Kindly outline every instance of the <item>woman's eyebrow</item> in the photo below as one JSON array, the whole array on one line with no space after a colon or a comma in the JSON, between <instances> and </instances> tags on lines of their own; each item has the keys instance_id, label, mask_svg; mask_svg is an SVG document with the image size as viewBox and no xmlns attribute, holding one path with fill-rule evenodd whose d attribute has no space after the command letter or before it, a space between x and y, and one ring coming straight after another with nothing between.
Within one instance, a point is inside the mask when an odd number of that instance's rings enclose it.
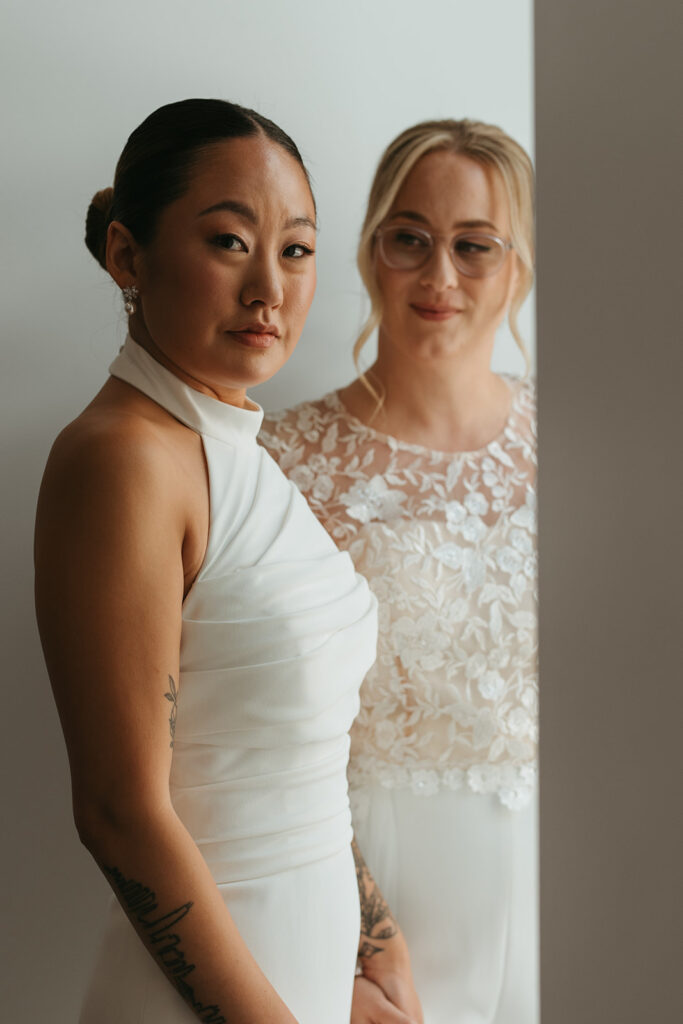
<instances>
[{"instance_id":1,"label":"woman's eyebrow","mask_svg":"<svg viewBox=\"0 0 683 1024\"><path fill-rule=\"evenodd\" d=\"M394 211L387 220L405 219L427 225L430 224L429 219L421 214L411 210ZM498 228L492 222L484 219L469 219L456 222L453 226L454 229L465 228L490 228L497 232Z\"/></svg>"},{"instance_id":2,"label":"woman's eyebrow","mask_svg":"<svg viewBox=\"0 0 683 1024\"><path fill-rule=\"evenodd\" d=\"M199 213L198 218L211 213L222 210L227 210L236 213L255 225L259 222L256 213L250 206L235 200L225 199L210 206Z\"/></svg>"},{"instance_id":3,"label":"woman's eyebrow","mask_svg":"<svg viewBox=\"0 0 683 1024\"><path fill-rule=\"evenodd\" d=\"M483 219L472 219L457 222L454 226L456 228L474 228L487 227L493 229L494 231L498 231L498 227L490 221Z\"/></svg>"},{"instance_id":4,"label":"woman's eyebrow","mask_svg":"<svg viewBox=\"0 0 683 1024\"><path fill-rule=\"evenodd\" d=\"M258 225L258 218L256 213L253 208L241 202L228 199L220 201L201 211L197 216L200 217L219 211L226 210L237 214L254 225ZM285 229L301 226L306 226L311 227L315 232L317 229L317 225L309 216L301 215L288 219L284 226Z\"/></svg>"},{"instance_id":5,"label":"woman's eyebrow","mask_svg":"<svg viewBox=\"0 0 683 1024\"><path fill-rule=\"evenodd\" d=\"M310 227L315 231L317 231L317 224L309 217L305 215L292 218L287 221L284 226L287 229L300 226L306 226Z\"/></svg>"},{"instance_id":6,"label":"woman's eyebrow","mask_svg":"<svg viewBox=\"0 0 683 1024\"><path fill-rule=\"evenodd\" d=\"M391 220L402 218L412 220L421 223L428 224L429 222L428 218L414 211L408 210L403 210L401 211L397 211L391 214L388 219Z\"/></svg>"}]
</instances>

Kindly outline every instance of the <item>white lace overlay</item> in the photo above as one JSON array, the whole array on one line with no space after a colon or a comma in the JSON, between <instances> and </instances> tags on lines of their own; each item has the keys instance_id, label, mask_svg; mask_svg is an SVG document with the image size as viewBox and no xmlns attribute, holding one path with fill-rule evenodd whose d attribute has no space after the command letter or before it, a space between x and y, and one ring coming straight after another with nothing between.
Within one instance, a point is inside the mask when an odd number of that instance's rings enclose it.
<instances>
[{"instance_id":1,"label":"white lace overlay","mask_svg":"<svg viewBox=\"0 0 683 1024\"><path fill-rule=\"evenodd\" d=\"M361 689L362 707L352 729L349 781L354 788L369 779L427 795L442 787L494 794L512 810L527 805L536 785L537 689L535 486L536 466L533 385L509 378L514 400L504 432L485 448L475 452L443 453L407 444L372 430L347 413L336 392L265 419L261 440L306 497L313 510L340 547L348 550L359 572L366 577L379 602L379 655Z\"/></svg>"}]
</instances>

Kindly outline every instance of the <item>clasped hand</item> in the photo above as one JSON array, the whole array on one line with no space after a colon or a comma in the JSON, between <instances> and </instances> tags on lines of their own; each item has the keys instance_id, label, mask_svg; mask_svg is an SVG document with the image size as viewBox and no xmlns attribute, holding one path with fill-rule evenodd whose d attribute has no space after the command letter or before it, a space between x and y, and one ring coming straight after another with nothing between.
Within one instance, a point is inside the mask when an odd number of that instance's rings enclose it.
<instances>
[{"instance_id":1,"label":"clasped hand","mask_svg":"<svg viewBox=\"0 0 683 1024\"><path fill-rule=\"evenodd\" d=\"M372 970L369 961L364 964L364 974L355 978L351 1017L351 1024L423 1024L423 1016L419 1000L415 991L410 973L405 974L397 971Z\"/></svg>"}]
</instances>

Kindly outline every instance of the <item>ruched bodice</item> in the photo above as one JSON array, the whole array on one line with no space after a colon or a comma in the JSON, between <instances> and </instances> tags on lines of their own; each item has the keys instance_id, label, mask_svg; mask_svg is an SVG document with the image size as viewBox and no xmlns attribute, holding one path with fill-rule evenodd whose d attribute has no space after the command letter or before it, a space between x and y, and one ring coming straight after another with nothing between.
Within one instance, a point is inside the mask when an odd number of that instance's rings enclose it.
<instances>
[{"instance_id":1,"label":"ruched bodice","mask_svg":"<svg viewBox=\"0 0 683 1024\"><path fill-rule=\"evenodd\" d=\"M375 651L375 600L346 553L339 552L300 494L256 441L262 410L236 408L190 388L129 338L109 372L142 391L202 437L210 485L210 527L205 561L183 605L179 687L170 792L176 810L200 848L218 883L270 874L334 853L350 842L351 832L345 774L348 753L348 731L358 710L358 689Z\"/></svg>"},{"instance_id":2,"label":"ruched bodice","mask_svg":"<svg viewBox=\"0 0 683 1024\"><path fill-rule=\"evenodd\" d=\"M203 565L183 604L180 655L170 786L173 807L200 850L241 935L262 970L300 1024L348 1024L359 933L358 893L350 841L352 835L346 776L350 726L359 706L359 686L376 653L376 600L346 554L339 552L302 497L256 440L262 417L259 407L239 409L190 388L129 338L111 368L112 375L134 386L201 437L208 471L210 515L208 543ZM190 1024L197 1019L145 950L117 902L113 900L80 1024Z\"/></svg>"}]
</instances>

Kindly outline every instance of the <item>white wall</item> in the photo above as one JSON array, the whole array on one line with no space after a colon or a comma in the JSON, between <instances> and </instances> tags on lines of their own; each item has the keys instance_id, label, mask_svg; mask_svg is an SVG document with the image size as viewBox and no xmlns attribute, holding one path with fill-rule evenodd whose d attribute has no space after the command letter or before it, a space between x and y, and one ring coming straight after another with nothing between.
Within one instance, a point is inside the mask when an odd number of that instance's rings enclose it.
<instances>
[{"instance_id":1,"label":"white wall","mask_svg":"<svg viewBox=\"0 0 683 1024\"><path fill-rule=\"evenodd\" d=\"M0 1014L8 1024L26 1020L73 1024L107 889L75 835L71 821L67 763L39 647L32 609L32 524L38 485L52 438L96 392L125 332L120 297L82 244L84 217L92 192L111 183L115 162L129 132L157 105L189 96L221 96L255 107L281 124L297 141L313 175L320 214L319 287L312 313L296 354L275 381L259 388L256 397L271 409L346 383L354 373L349 350L365 309L354 264L355 244L371 174L383 148L404 126L429 117L468 116L500 124L530 150L532 143L531 0L349 0L344 5L335 0L122 0L108 5L86 0L5 0L0 59L0 98L3 106L0 307L2 311L2 477L5 512L2 561L3 699L2 727L5 918L2 938L11 948L1 961L13 968L3 987ZM522 369L510 337L503 337L496 357L499 368ZM521 325L526 337L534 340L530 302Z\"/></svg>"}]
</instances>

